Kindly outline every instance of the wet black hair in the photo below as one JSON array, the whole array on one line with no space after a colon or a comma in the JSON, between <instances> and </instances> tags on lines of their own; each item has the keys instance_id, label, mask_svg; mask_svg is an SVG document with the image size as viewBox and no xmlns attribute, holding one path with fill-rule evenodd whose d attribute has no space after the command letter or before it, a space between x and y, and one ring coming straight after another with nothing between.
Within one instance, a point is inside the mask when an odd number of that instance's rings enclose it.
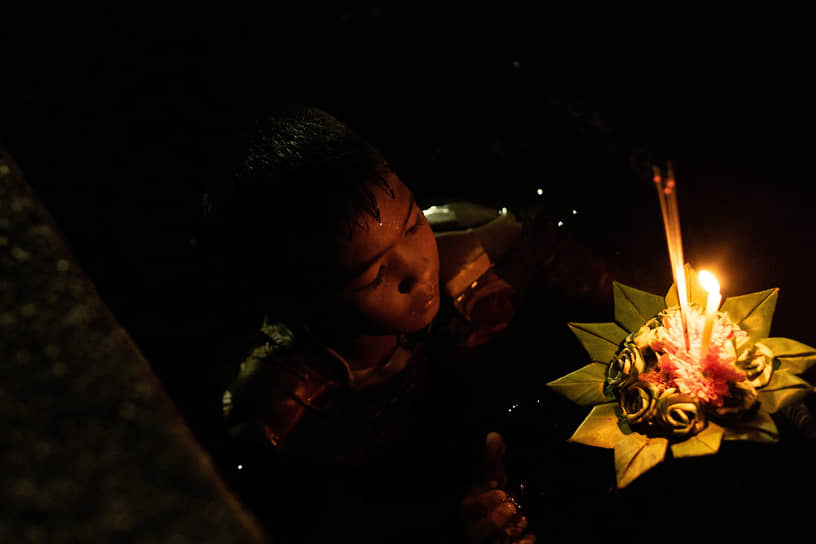
<instances>
[{"instance_id":1,"label":"wet black hair","mask_svg":"<svg viewBox=\"0 0 816 544\"><path fill-rule=\"evenodd\" d=\"M394 198L394 192L385 178L389 166L381 154L362 136L330 114L314 107L296 106L278 106L267 110L236 130L230 161L233 165L207 184L201 196L202 225L200 243L210 259L209 270L219 270L221 287L267 311L291 314L294 309L313 308L332 286L333 277L328 248L334 237L353 237L356 228L366 228L368 222L359 220L366 216L380 222L380 211L372 187L379 186Z\"/></svg>"}]
</instances>

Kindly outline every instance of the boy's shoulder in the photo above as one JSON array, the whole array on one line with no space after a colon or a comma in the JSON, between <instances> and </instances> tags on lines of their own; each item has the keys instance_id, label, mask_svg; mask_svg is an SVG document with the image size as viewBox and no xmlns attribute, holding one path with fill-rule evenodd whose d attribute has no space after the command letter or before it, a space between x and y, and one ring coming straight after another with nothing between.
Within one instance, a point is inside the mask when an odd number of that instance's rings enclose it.
<instances>
[{"instance_id":1,"label":"boy's shoulder","mask_svg":"<svg viewBox=\"0 0 816 544\"><path fill-rule=\"evenodd\" d=\"M265 377L285 373L302 375L315 374L331 379L339 379L341 376L329 362L325 352L306 330L295 329L282 322L273 322L265 319L258 332L257 339L240 366L233 387Z\"/></svg>"},{"instance_id":2,"label":"boy's shoulder","mask_svg":"<svg viewBox=\"0 0 816 544\"><path fill-rule=\"evenodd\" d=\"M306 331L295 330L283 323L265 321L260 330L258 343L251 349L239 368L236 378L223 394L222 405L225 425L232 436L263 435L259 437L275 446L282 445L289 433L307 410L320 410L322 398L325 392L339 389L344 386L344 377L334 361Z\"/></svg>"}]
</instances>

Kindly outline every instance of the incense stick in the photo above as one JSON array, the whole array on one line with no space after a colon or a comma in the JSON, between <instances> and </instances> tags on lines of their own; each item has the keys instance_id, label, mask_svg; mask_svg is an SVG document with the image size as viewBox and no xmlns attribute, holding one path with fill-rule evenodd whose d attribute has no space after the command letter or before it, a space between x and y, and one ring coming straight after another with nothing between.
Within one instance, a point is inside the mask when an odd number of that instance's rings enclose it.
<instances>
[{"instance_id":1,"label":"incense stick","mask_svg":"<svg viewBox=\"0 0 816 544\"><path fill-rule=\"evenodd\" d=\"M678 295L681 313L681 317L687 350L689 349L688 328L688 323L687 319L688 313L688 279L686 275L684 256L683 252L681 231L677 198L676 183L672 166L671 161L669 161L667 167L668 171L667 188L669 190L668 199L668 207L670 215L670 221L675 247L675 251L678 281Z\"/></svg>"},{"instance_id":2,"label":"incense stick","mask_svg":"<svg viewBox=\"0 0 816 544\"><path fill-rule=\"evenodd\" d=\"M672 166L669 161L667 171L667 177L665 185L659 167L653 166L654 180L658 195L663 218L671 267L677 292L681 318L684 334L686 349L690 349L689 343L687 318L688 312L688 299L687 284L685 274L685 265L682 247L682 239L679 218L679 212L676 194L676 183Z\"/></svg>"}]
</instances>

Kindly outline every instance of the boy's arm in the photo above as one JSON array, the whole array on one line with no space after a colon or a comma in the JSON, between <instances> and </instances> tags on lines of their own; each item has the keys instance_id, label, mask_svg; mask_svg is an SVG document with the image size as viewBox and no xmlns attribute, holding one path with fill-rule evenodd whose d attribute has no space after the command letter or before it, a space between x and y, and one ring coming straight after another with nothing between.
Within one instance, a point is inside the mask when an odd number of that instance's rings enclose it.
<instances>
[{"instance_id":1,"label":"boy's arm","mask_svg":"<svg viewBox=\"0 0 816 544\"><path fill-rule=\"evenodd\" d=\"M266 344L255 349L242 364L237 378L223 395L223 409L224 421L230 435L242 441L264 443L280 451L286 451L290 436L308 410L317 410L324 393L340 387L338 377L333 375L332 370L317 354L311 357L312 353L308 350L291 353L285 347Z\"/></svg>"}]
</instances>

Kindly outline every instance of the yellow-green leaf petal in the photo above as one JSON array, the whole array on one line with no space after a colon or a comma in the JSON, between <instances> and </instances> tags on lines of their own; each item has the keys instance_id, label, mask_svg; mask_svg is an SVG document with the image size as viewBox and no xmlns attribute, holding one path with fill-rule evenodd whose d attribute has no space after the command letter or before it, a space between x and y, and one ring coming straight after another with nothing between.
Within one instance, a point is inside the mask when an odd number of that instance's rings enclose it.
<instances>
[{"instance_id":1,"label":"yellow-green leaf petal","mask_svg":"<svg viewBox=\"0 0 816 544\"><path fill-rule=\"evenodd\" d=\"M802 400L809 393L814 389L809 383L793 374L783 370L777 370L773 374L768 384L758 390L758 398L761 403L762 409L770 413L774 413L782 407Z\"/></svg>"},{"instance_id":2,"label":"yellow-green leaf petal","mask_svg":"<svg viewBox=\"0 0 816 544\"><path fill-rule=\"evenodd\" d=\"M615 319L621 326L629 332L637 331L646 321L651 319L666 307L664 297L615 282L613 285L614 297Z\"/></svg>"},{"instance_id":3,"label":"yellow-green leaf petal","mask_svg":"<svg viewBox=\"0 0 816 544\"><path fill-rule=\"evenodd\" d=\"M592 406L613 400L604 393L603 388L605 380L607 365L603 363L593 362L573 372L546 384L551 388L573 402L581 406Z\"/></svg>"},{"instance_id":4,"label":"yellow-green leaf petal","mask_svg":"<svg viewBox=\"0 0 816 544\"><path fill-rule=\"evenodd\" d=\"M779 370L787 371L793 374L800 374L804 372L816 362L816 348L807 345L792 339L780 337L762 338L761 343L765 345L773 352L775 357L780 363Z\"/></svg>"},{"instance_id":5,"label":"yellow-green leaf petal","mask_svg":"<svg viewBox=\"0 0 816 544\"><path fill-rule=\"evenodd\" d=\"M773 314L777 302L779 289L774 288L763 291L734 297L728 297L724 302L721 308L733 321L754 338L763 338L769 336Z\"/></svg>"},{"instance_id":6,"label":"yellow-green leaf petal","mask_svg":"<svg viewBox=\"0 0 816 544\"><path fill-rule=\"evenodd\" d=\"M617 485L620 489L626 486L639 476L659 463L664 460L668 444L668 440L664 438L649 438L639 433L631 433L617 443L614 449L614 455L617 481Z\"/></svg>"},{"instance_id":7,"label":"yellow-green leaf petal","mask_svg":"<svg viewBox=\"0 0 816 544\"><path fill-rule=\"evenodd\" d=\"M704 308L707 300L707 293L700 283L699 280L698 272L687 263L684 268L685 272L686 284L688 292L688 298L691 303L697 304ZM676 283L673 283L665 296L666 307L671 307L679 305L679 301Z\"/></svg>"},{"instance_id":8,"label":"yellow-green leaf petal","mask_svg":"<svg viewBox=\"0 0 816 544\"><path fill-rule=\"evenodd\" d=\"M671 452L675 458L707 455L717 453L719 449L724 432L722 427L710 421L703 430L683 442L676 443L671 446Z\"/></svg>"},{"instance_id":9,"label":"yellow-green leaf petal","mask_svg":"<svg viewBox=\"0 0 816 544\"><path fill-rule=\"evenodd\" d=\"M756 414L752 420L742 422L738 425L729 426L724 428L723 440L747 440L766 443L774 443L779 441L779 432L776 425L770 415L766 412L761 410Z\"/></svg>"},{"instance_id":10,"label":"yellow-green leaf petal","mask_svg":"<svg viewBox=\"0 0 816 544\"><path fill-rule=\"evenodd\" d=\"M621 440L626 436L620 428L618 424L618 417L616 409L616 403L606 403L594 407L568 441L596 447L611 449Z\"/></svg>"},{"instance_id":11,"label":"yellow-green leaf petal","mask_svg":"<svg viewBox=\"0 0 816 544\"><path fill-rule=\"evenodd\" d=\"M616 323L611 322L609 323L569 323L569 327L577 337L590 356L593 361L608 363L613 359L618 349L620 342L625 338L628 333Z\"/></svg>"}]
</instances>

